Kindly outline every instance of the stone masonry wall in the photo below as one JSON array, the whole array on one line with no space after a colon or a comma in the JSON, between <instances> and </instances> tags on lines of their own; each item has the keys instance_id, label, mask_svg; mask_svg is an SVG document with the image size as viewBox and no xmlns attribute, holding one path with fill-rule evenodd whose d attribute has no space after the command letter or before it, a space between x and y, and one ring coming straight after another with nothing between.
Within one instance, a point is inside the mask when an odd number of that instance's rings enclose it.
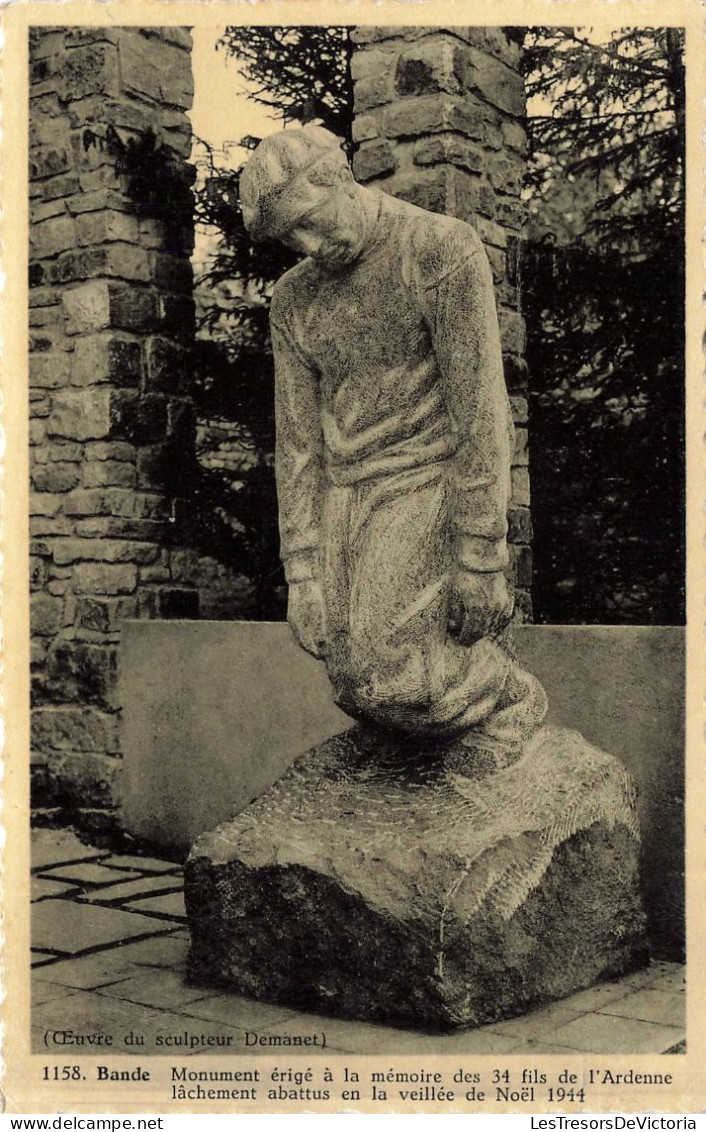
<instances>
[{"instance_id":1,"label":"stone masonry wall","mask_svg":"<svg viewBox=\"0 0 706 1132\"><path fill-rule=\"evenodd\" d=\"M189 353L195 331L191 265L193 226L189 201L191 129L186 113L192 102L189 32L181 28L75 28L36 28L31 32L30 247L31 580L32 738L35 779L48 801L76 806L86 819L113 806L120 752L118 681L119 623L126 617L197 617L198 595L172 534L179 497L179 468L193 450L194 414L188 391ZM181 210L141 203L120 160L131 140L138 143L151 129L185 191Z\"/></svg>"},{"instance_id":2,"label":"stone masonry wall","mask_svg":"<svg viewBox=\"0 0 706 1132\"><path fill-rule=\"evenodd\" d=\"M506 378L516 425L516 447L512 471L513 501L508 515L512 578L516 586L517 616L531 620L531 539L527 431L527 383L524 321L518 309L518 251L524 212L520 197L526 152L524 83L518 69L520 47L515 37L502 29L463 27L357 27L352 34L357 47L352 60L355 97L354 140L357 144L353 170L359 182L375 182L384 190L427 209L456 216L474 225L484 242L492 267L499 310Z\"/></svg>"}]
</instances>

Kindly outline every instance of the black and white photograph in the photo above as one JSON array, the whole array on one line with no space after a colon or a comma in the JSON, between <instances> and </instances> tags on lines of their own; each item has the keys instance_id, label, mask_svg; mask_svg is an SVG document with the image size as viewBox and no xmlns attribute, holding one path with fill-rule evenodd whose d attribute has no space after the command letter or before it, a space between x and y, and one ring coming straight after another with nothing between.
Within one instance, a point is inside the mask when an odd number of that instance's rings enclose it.
<instances>
[{"instance_id":1,"label":"black and white photograph","mask_svg":"<svg viewBox=\"0 0 706 1132\"><path fill-rule=\"evenodd\" d=\"M686 1034L686 962L704 965L686 944L687 607L703 621L702 572L687 568L687 332L687 232L687 142L702 129L688 89L698 30L689 4L660 21L598 3L562 22L474 23L471 3L443 27L409 7L329 7L330 22L263 22L263 10L192 3L121 21L116 8L35 6L13 33L27 52L26 414L29 452L16 455L26 481L28 747L8 750L22 827L32 829L20 915L31 910L31 1013L23 1020L23 1111L161 1111L169 1113L698 1111L698 1034Z\"/></svg>"}]
</instances>

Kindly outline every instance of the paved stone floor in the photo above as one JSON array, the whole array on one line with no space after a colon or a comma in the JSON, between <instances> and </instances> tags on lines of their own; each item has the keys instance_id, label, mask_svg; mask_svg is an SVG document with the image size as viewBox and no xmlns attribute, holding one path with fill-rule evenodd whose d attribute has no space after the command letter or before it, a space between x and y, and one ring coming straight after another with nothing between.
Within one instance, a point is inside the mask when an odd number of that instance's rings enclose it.
<instances>
[{"instance_id":1,"label":"paved stone floor","mask_svg":"<svg viewBox=\"0 0 706 1132\"><path fill-rule=\"evenodd\" d=\"M85 1036L111 1035L113 1053L188 1055L230 1051L274 1052L266 1046L249 1046L245 1035L325 1033L327 1048L341 1052L405 1054L636 1053L682 1052L685 1036L683 967L661 962L622 980L601 984L524 1017L449 1036L438 1036L312 1015L185 983L184 973L188 944L180 868L171 862L145 857L118 855L83 844L71 831L39 829L33 833L32 887L33 935L33 1049L59 1051L56 1045L46 1045L45 1034L58 1030ZM96 1044L89 1052L102 1052Z\"/></svg>"}]
</instances>

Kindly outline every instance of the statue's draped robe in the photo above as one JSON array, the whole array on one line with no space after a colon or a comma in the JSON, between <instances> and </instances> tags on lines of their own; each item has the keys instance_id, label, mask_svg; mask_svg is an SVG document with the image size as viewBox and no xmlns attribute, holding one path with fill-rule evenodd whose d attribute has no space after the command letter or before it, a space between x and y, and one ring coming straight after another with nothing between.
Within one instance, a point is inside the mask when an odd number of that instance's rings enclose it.
<instances>
[{"instance_id":1,"label":"statue's draped robe","mask_svg":"<svg viewBox=\"0 0 706 1132\"><path fill-rule=\"evenodd\" d=\"M276 368L277 472L282 556L289 585L319 578L325 598L325 659L338 703L352 714L383 725L432 736L469 734L503 743L522 742L537 728L547 707L539 682L516 666L504 648L488 638L464 646L448 633L449 599L455 576L502 571L508 566L507 526L513 429L504 378L490 265L476 232L464 222L425 211L380 193L378 218L358 260L338 273L328 272L308 258L279 280L272 297L271 326Z\"/></svg>"}]
</instances>

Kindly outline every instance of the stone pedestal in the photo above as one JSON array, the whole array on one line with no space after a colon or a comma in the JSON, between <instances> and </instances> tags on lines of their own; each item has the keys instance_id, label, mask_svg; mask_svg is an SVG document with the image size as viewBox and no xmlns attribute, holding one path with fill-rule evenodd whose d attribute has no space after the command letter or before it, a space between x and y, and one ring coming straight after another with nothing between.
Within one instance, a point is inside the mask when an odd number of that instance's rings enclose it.
<instances>
[{"instance_id":1,"label":"stone pedestal","mask_svg":"<svg viewBox=\"0 0 706 1132\"><path fill-rule=\"evenodd\" d=\"M475 1026L508 1016L641 965L647 957L638 880L639 839L632 782L619 761L589 745L577 733L555 728L542 729L517 763L501 770L457 747L442 754L411 739L353 728L306 753L272 788L237 817L197 839L186 867L186 901L192 939L191 978L228 984L238 992L307 1009L431 1030Z\"/></svg>"}]
</instances>

